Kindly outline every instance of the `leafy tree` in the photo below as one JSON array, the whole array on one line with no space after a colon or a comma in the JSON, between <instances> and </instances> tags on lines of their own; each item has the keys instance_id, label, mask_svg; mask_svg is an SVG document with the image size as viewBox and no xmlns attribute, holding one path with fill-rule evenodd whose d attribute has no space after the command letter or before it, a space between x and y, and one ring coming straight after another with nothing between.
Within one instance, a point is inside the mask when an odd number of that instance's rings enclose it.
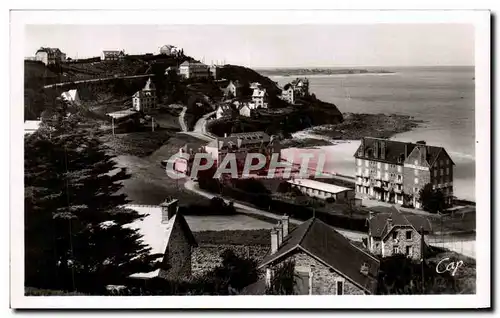
<instances>
[{"instance_id":1,"label":"leafy tree","mask_svg":"<svg viewBox=\"0 0 500 318\"><path fill-rule=\"evenodd\" d=\"M128 202L123 194L116 194L122 187L122 181L130 177L123 168L117 170L116 164L92 130L82 126L78 115L64 116L64 106L60 105L61 112L53 114L52 119L45 119L39 131L25 138L25 238L26 256L25 261L26 285L35 287L85 291L91 293L100 293L106 284L115 283L132 273L149 268L148 249L139 242L140 236L136 230L126 228L122 226L143 216L134 211L120 207Z\"/></svg>"},{"instance_id":2,"label":"leafy tree","mask_svg":"<svg viewBox=\"0 0 500 318\"><path fill-rule=\"evenodd\" d=\"M222 294L228 293L233 289L238 291L258 280L257 264L256 260L249 258L243 258L238 256L231 250L227 249L221 254L222 264L214 269L213 275L219 283L219 292Z\"/></svg>"},{"instance_id":3,"label":"leafy tree","mask_svg":"<svg viewBox=\"0 0 500 318\"><path fill-rule=\"evenodd\" d=\"M440 189L433 189L432 183L428 183L420 190L419 195L419 202L421 203L424 210L432 213L436 213L443 210L446 205L444 196Z\"/></svg>"},{"instance_id":4,"label":"leafy tree","mask_svg":"<svg viewBox=\"0 0 500 318\"><path fill-rule=\"evenodd\" d=\"M266 289L266 294L271 295L291 295L295 294L295 290L296 280L297 276L295 272L295 261L291 259L281 263L273 268L273 273L271 276L271 281L269 285Z\"/></svg>"}]
</instances>

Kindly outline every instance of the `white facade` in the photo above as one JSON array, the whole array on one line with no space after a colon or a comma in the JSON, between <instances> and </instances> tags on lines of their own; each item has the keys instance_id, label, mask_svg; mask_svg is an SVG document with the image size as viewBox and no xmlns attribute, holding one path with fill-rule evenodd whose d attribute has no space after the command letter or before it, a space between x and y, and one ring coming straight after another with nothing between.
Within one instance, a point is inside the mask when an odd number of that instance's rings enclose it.
<instances>
[{"instance_id":1,"label":"white facade","mask_svg":"<svg viewBox=\"0 0 500 318\"><path fill-rule=\"evenodd\" d=\"M248 105L247 103L240 108L239 113L241 116L250 117L251 117L252 111L252 110Z\"/></svg>"},{"instance_id":2,"label":"white facade","mask_svg":"<svg viewBox=\"0 0 500 318\"><path fill-rule=\"evenodd\" d=\"M206 78L210 76L210 71L208 66L202 63L198 62L192 62L186 61L180 65L179 70L179 74L183 77L187 79L192 78Z\"/></svg>"},{"instance_id":3,"label":"white facade","mask_svg":"<svg viewBox=\"0 0 500 318\"><path fill-rule=\"evenodd\" d=\"M267 108L267 94L266 89L263 89L255 88L252 95L252 102L255 104L256 108Z\"/></svg>"},{"instance_id":4,"label":"white facade","mask_svg":"<svg viewBox=\"0 0 500 318\"><path fill-rule=\"evenodd\" d=\"M157 107L157 103L156 90L154 85L149 78L144 88L133 95L132 99L133 109L137 111L142 111L146 112L150 109Z\"/></svg>"}]
</instances>

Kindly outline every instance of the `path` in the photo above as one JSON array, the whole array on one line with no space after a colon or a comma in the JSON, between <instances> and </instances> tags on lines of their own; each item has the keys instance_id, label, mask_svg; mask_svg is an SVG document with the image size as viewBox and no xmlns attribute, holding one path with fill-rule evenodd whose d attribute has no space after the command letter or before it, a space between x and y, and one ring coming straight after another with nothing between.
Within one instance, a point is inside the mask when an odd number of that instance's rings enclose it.
<instances>
[{"instance_id":1,"label":"path","mask_svg":"<svg viewBox=\"0 0 500 318\"><path fill-rule=\"evenodd\" d=\"M179 122L181 129L182 132L186 132L188 130L186 124L185 125L185 120L184 118L187 108L186 106L183 106L183 108L180 114L179 115Z\"/></svg>"},{"instance_id":2,"label":"path","mask_svg":"<svg viewBox=\"0 0 500 318\"><path fill-rule=\"evenodd\" d=\"M141 75L133 75L118 77L111 77L101 78L82 80L65 82L55 83L56 84L45 85L44 88L49 88L65 86L69 85L85 83L96 82L112 80L121 79L129 79L147 77L154 76L154 74L145 74Z\"/></svg>"},{"instance_id":3,"label":"path","mask_svg":"<svg viewBox=\"0 0 500 318\"><path fill-rule=\"evenodd\" d=\"M193 131L184 131L184 129L181 133L187 134L199 139L209 142L215 139L216 137L212 134L207 132L206 129L206 125L208 118L214 115L216 111L213 111L202 116L196 123L194 127Z\"/></svg>"}]
</instances>

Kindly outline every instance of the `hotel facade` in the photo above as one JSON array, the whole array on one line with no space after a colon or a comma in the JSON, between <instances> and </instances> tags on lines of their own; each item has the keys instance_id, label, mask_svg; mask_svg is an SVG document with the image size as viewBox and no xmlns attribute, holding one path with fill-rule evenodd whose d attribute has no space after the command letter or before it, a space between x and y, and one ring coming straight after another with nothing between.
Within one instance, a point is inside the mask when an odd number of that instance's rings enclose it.
<instances>
[{"instance_id":1,"label":"hotel facade","mask_svg":"<svg viewBox=\"0 0 500 318\"><path fill-rule=\"evenodd\" d=\"M419 192L428 183L432 184L434 189L440 189L444 195L446 204L451 204L453 200L453 169L454 163L444 148L426 145L423 140L416 143L403 142L369 137L364 137L354 156L356 163L356 182L355 191L359 196L400 204L410 204L417 208L422 208L419 199Z\"/></svg>"}]
</instances>

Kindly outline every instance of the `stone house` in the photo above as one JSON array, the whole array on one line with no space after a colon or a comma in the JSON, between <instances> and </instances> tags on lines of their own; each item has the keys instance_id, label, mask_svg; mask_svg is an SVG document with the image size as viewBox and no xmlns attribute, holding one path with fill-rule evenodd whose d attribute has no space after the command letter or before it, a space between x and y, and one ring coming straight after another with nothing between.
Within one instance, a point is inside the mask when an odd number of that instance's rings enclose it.
<instances>
[{"instance_id":1,"label":"stone house","mask_svg":"<svg viewBox=\"0 0 500 318\"><path fill-rule=\"evenodd\" d=\"M54 48L42 47L36 51L35 56L35 60L43 62L45 65L49 65L59 63L66 60L66 54L62 52L59 48Z\"/></svg>"},{"instance_id":2,"label":"stone house","mask_svg":"<svg viewBox=\"0 0 500 318\"><path fill-rule=\"evenodd\" d=\"M133 110L140 111L146 112L157 107L157 103L156 88L154 84L151 80L149 77L145 85L145 87L141 90L136 92L132 97Z\"/></svg>"},{"instance_id":3,"label":"stone house","mask_svg":"<svg viewBox=\"0 0 500 318\"><path fill-rule=\"evenodd\" d=\"M312 218L302 224L289 233L289 218L285 215L275 228L271 230L271 248L268 254L257 268L266 270L265 278L245 288L243 294L264 294L267 286L271 284L273 274L277 266L288 260L295 260L296 281L294 294L303 295L356 295L375 294L377 286L377 278L380 265L378 259L357 247L333 228L317 218Z\"/></svg>"},{"instance_id":4,"label":"stone house","mask_svg":"<svg viewBox=\"0 0 500 318\"><path fill-rule=\"evenodd\" d=\"M414 143L369 137L364 137L354 155L356 164L356 183L355 190L360 196L398 204L409 203L418 208L420 207L418 200L419 191L428 183L432 183L434 187L442 190L447 203L452 203L453 197L453 162L444 148L426 145L425 141Z\"/></svg>"},{"instance_id":5,"label":"stone house","mask_svg":"<svg viewBox=\"0 0 500 318\"><path fill-rule=\"evenodd\" d=\"M143 219L137 220L125 226L137 229L142 236L142 242L151 248L150 255L159 255L155 262L158 262L159 268L151 272L145 273L137 273L130 275L130 278L145 280L154 278L177 279L190 277L192 268L191 262L192 248L198 246L188 224L182 214L178 213L178 200L171 198L158 206L138 205L126 205L125 207L146 215Z\"/></svg>"},{"instance_id":6,"label":"stone house","mask_svg":"<svg viewBox=\"0 0 500 318\"><path fill-rule=\"evenodd\" d=\"M422 240L421 231L423 231L424 236L431 232L431 226L429 220L418 215L403 215L395 206L391 207L373 207L369 208L370 214L368 221L369 228L368 235L367 247L372 254L383 257L388 257L398 254L402 254L413 259L419 260L422 256L422 248L426 246Z\"/></svg>"}]
</instances>

